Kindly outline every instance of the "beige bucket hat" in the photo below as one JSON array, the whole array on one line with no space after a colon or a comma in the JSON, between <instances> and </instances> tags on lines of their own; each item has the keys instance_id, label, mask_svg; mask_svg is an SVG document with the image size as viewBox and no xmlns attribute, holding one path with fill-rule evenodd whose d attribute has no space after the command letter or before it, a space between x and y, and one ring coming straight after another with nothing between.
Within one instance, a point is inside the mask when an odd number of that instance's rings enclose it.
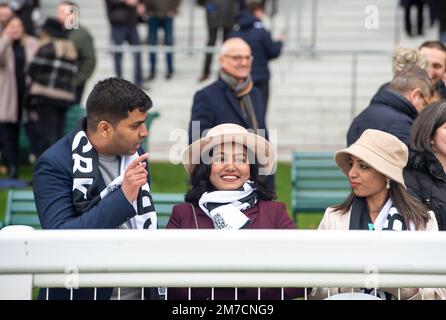
<instances>
[{"instance_id":1,"label":"beige bucket hat","mask_svg":"<svg viewBox=\"0 0 446 320\"><path fill-rule=\"evenodd\" d=\"M243 127L235 124L227 123L215 126L207 132L206 136L192 143L183 153L182 158L182 162L187 172L191 174L195 166L201 162L206 163L210 163L210 153L213 147L225 143L236 143L247 147L255 156L255 160L259 168L259 175L266 175L274 173L276 166L276 153L271 143L261 136L250 132Z\"/></svg>"},{"instance_id":2,"label":"beige bucket hat","mask_svg":"<svg viewBox=\"0 0 446 320\"><path fill-rule=\"evenodd\" d=\"M349 159L350 155L357 157L364 161L376 170L392 180L400 184L406 189L403 176L403 169L406 165L408 160L408 147L394 135L379 130L371 129L366 129L357 141L348 148L336 152L335 156L335 160L340 169L347 175L350 169Z\"/></svg>"}]
</instances>

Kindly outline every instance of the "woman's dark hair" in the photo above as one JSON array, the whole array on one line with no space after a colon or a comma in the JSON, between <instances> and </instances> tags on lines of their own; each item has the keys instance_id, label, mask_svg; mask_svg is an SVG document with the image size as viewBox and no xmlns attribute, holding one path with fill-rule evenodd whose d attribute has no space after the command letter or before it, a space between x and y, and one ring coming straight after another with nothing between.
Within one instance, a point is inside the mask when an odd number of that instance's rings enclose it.
<instances>
[{"instance_id":1,"label":"woman's dark hair","mask_svg":"<svg viewBox=\"0 0 446 320\"><path fill-rule=\"evenodd\" d=\"M412 221L415 225L417 230L425 229L426 225L430 218L428 211L429 209L424 206L419 200L414 197L401 185L391 180L390 183L389 196L393 203L393 205L403 217L407 225L409 225L409 221ZM343 214L349 211L353 203L353 200L355 196L352 191L345 201L341 204L333 207L335 211L339 211Z\"/></svg>"},{"instance_id":2,"label":"woman's dark hair","mask_svg":"<svg viewBox=\"0 0 446 320\"><path fill-rule=\"evenodd\" d=\"M87 99L86 105L87 117L87 123L89 128L95 131L99 122L104 120L115 126L123 119L127 118L129 113L136 109L142 112L148 111L152 106L152 102L149 96L137 86L127 80L112 77L101 81L96 84Z\"/></svg>"},{"instance_id":3,"label":"woman's dark hair","mask_svg":"<svg viewBox=\"0 0 446 320\"><path fill-rule=\"evenodd\" d=\"M434 151L431 142L434 136L437 129L443 125L446 121L446 100L441 100L436 102L429 105L419 113L411 128L410 141L410 145L413 150L434 153Z\"/></svg>"},{"instance_id":4,"label":"woman's dark hair","mask_svg":"<svg viewBox=\"0 0 446 320\"><path fill-rule=\"evenodd\" d=\"M194 167L189 182L189 188L187 192L185 197L185 201L193 204L194 205L198 206L198 202L201 197L203 193L207 192L216 191L215 187L211 183L209 178L211 171L211 164L206 164L200 163ZM266 176L258 174L259 170L257 162L250 164L250 180L254 182L256 189L257 195L259 200L265 200L267 201L275 199L276 197L275 193L268 187L267 182Z\"/></svg>"}]
</instances>

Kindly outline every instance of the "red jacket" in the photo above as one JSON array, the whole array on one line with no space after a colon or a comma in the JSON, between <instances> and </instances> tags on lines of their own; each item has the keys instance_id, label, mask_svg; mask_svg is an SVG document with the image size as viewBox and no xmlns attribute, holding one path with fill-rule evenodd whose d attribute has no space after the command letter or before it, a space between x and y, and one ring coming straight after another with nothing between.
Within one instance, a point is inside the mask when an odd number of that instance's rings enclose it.
<instances>
[{"instance_id":1,"label":"red jacket","mask_svg":"<svg viewBox=\"0 0 446 320\"><path fill-rule=\"evenodd\" d=\"M247 210L244 214L252 221L245 229L297 229L287 212L285 204L279 202L269 201L259 201L255 206ZM183 203L175 206L166 227L168 229L196 229L196 226L191 204L187 203ZM212 220L198 207L194 206L199 229L214 229ZM235 288L214 288L214 300L235 300ZM239 300L257 300L258 296L258 288L238 288L237 296ZM168 300L188 300L188 288L168 288ZM191 300L211 300L211 288L191 288ZM268 300L281 299L281 290L276 288L263 288L261 291L261 300ZM292 299L303 295L303 289L297 288L285 289L284 295L286 299Z\"/></svg>"}]
</instances>

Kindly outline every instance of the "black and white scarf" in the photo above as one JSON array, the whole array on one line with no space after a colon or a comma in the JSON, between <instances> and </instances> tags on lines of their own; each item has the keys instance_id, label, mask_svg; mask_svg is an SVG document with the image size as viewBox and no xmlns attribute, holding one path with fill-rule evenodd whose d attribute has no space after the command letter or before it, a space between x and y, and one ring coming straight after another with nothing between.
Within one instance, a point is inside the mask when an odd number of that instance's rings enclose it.
<instances>
[{"instance_id":1,"label":"black and white scarf","mask_svg":"<svg viewBox=\"0 0 446 320\"><path fill-rule=\"evenodd\" d=\"M199 204L200 208L212 219L215 229L222 229L226 230L235 229L241 229L250 223L250 219L242 212L254 206L257 202L257 194L253 182L247 181L239 190L229 190L206 192L200 197Z\"/></svg>"},{"instance_id":2,"label":"black and white scarf","mask_svg":"<svg viewBox=\"0 0 446 320\"><path fill-rule=\"evenodd\" d=\"M378 214L378 215L373 224L368 226L368 230L383 231L389 230L393 231L415 230L415 225L411 220L409 223L409 229L403 217L393 205L393 201L389 198ZM353 201L350 224L349 229L365 229L365 217L368 217L367 205L364 198L355 197ZM366 288L361 288L360 291L367 294L375 295L384 300L392 300L392 295L382 289Z\"/></svg>"},{"instance_id":3,"label":"black and white scarf","mask_svg":"<svg viewBox=\"0 0 446 320\"><path fill-rule=\"evenodd\" d=\"M121 156L120 171L120 175L103 190L99 190L100 175L98 154L91 144L84 129L86 125L86 119L84 118L78 122L76 126L72 143L73 175L73 187L72 192L74 205L80 213L87 211L108 195L121 187L125 171L129 164L139 156L137 152L133 155L129 156ZM157 218L150 190L150 185L147 183L140 188L137 199L132 204L136 214L130 221L131 225L133 229L157 229Z\"/></svg>"},{"instance_id":4,"label":"black and white scarf","mask_svg":"<svg viewBox=\"0 0 446 320\"><path fill-rule=\"evenodd\" d=\"M254 86L253 81L250 74L243 82L239 84L235 78L225 72L221 71L220 76L222 80L230 89L234 91L236 95L240 102L240 109L242 114L245 119L249 123L251 128L256 132L259 128L257 117L255 113L254 106L251 97L250 93Z\"/></svg>"}]
</instances>

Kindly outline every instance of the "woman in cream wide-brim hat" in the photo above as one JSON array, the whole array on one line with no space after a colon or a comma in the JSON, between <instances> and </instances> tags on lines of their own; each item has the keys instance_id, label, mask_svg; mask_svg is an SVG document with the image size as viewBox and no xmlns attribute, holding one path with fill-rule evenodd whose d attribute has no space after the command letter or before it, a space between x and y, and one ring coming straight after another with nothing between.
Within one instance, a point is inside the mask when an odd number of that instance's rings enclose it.
<instances>
[{"instance_id":1,"label":"woman in cream wide-brim hat","mask_svg":"<svg viewBox=\"0 0 446 320\"><path fill-rule=\"evenodd\" d=\"M373 231L388 230L400 231L405 230L439 230L434 214L408 192L403 179L403 169L406 165L408 158L408 149L406 145L393 135L379 130L366 129L357 141L347 148L336 152L335 157L336 163L348 178L352 188L352 192L342 204L327 208L318 230L369 230ZM426 299L435 299L444 295L443 289L402 288L400 292L400 299L419 299L422 295ZM382 299L398 299L398 288L377 289L377 296ZM329 288L313 289L311 298L327 298ZM330 288L330 295L345 292L351 292L351 288ZM367 289L355 289L369 294Z\"/></svg>"},{"instance_id":2,"label":"woman in cream wide-brim hat","mask_svg":"<svg viewBox=\"0 0 446 320\"><path fill-rule=\"evenodd\" d=\"M227 230L250 229L292 229L296 228L283 203L273 201L275 194L267 187L265 175L272 173L275 167L275 153L271 143L260 136L249 132L239 125L226 123L219 125L210 129L205 137L191 144L184 153L182 161L190 177L190 186L185 198L186 202L175 206L167 225L167 229L210 229ZM258 299L258 288L215 288L213 296L211 288L191 288L191 299L200 299L233 300L236 296L240 299ZM277 288L262 288L260 293L261 299L281 299L281 290ZM168 299L188 299L188 293L187 288L169 288ZM284 292L286 300L303 295L303 289L287 288Z\"/></svg>"}]
</instances>

